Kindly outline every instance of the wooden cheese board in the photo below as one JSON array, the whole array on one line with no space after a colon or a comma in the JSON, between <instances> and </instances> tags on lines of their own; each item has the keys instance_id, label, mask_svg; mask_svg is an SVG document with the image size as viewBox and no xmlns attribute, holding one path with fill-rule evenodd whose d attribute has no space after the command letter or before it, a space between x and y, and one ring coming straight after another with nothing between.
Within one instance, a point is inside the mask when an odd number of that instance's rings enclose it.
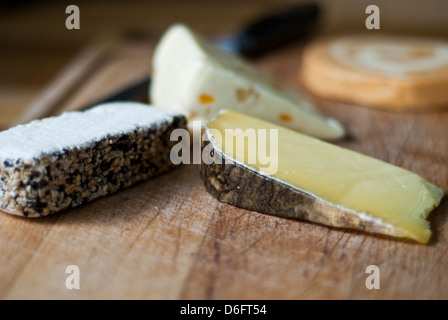
<instances>
[{"instance_id":1,"label":"wooden cheese board","mask_svg":"<svg viewBox=\"0 0 448 320\"><path fill-rule=\"evenodd\" d=\"M56 215L38 219L29 219L0 214L0 298L5 299L448 299L448 254L448 202L446 196L429 217L433 233L430 243L426 245L353 231L330 228L303 221L290 220L235 208L219 202L207 193L200 178L198 165L184 165L164 175L102 199ZM375 110L366 107L322 100L309 95L323 112L340 120L348 128L349 136L336 144L397 165L421 175L448 192L448 111L400 113ZM78 75L65 96L60 96L51 114L77 109L149 75L155 39L143 41L125 41L100 52L82 75ZM288 46L253 63L294 89L306 93L300 84L298 76L302 46ZM68 265L78 265L80 273L80 290L69 290L66 286ZM368 290L366 268L371 265L378 266L380 273L380 289ZM71 73L66 70L46 92ZM71 64L70 70L77 70L76 65Z\"/></svg>"}]
</instances>

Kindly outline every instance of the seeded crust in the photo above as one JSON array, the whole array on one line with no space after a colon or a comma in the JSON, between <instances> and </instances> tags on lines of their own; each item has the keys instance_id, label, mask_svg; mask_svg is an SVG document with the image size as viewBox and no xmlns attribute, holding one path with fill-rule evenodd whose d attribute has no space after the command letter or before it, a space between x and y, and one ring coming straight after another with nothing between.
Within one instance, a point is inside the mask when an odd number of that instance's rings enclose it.
<instances>
[{"instance_id":1,"label":"seeded crust","mask_svg":"<svg viewBox=\"0 0 448 320\"><path fill-rule=\"evenodd\" d=\"M62 151L49 154L43 154L36 158L30 160L20 159L7 159L0 163L0 210L12 214L30 217L37 217L49 215L70 208L75 207L145 180L167 171L174 166L170 159L170 151L175 142L170 141L171 132L178 128L186 128L186 119L179 115L161 123L156 129L137 127L132 131L118 135L109 135L105 138L86 143L81 147L76 146Z\"/></svg>"}]
</instances>

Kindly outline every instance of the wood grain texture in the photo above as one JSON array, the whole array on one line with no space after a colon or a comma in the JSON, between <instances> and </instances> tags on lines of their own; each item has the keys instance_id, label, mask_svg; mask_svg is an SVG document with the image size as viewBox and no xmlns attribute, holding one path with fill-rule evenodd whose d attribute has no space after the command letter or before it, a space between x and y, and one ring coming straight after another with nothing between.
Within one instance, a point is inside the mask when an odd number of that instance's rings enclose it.
<instances>
[{"instance_id":1,"label":"wood grain texture","mask_svg":"<svg viewBox=\"0 0 448 320\"><path fill-rule=\"evenodd\" d=\"M424 245L351 231L334 229L306 222L291 220L239 209L220 203L207 193L200 178L198 166L186 165L160 177L62 214L36 220L0 215L0 299L60 298L67 299L91 298L192 299L448 299L448 254L448 198L429 216L434 235L429 244ZM409 114L392 113L330 101L325 101L312 97L326 113L339 119L347 126L351 137L337 144L394 164L415 172L448 191L448 112ZM298 82L297 72L300 66L301 47L290 47L257 62L262 69L271 73L293 88L306 93ZM95 92L116 86L117 77L108 77L108 81L86 83L82 97L75 94L69 99L96 100ZM65 289L65 267L73 264L78 265L81 273L81 290ZM365 269L368 265L378 265L381 273L381 290L367 290ZM148 53L142 49L140 59L147 69ZM98 70L91 78L106 79Z\"/></svg>"},{"instance_id":2,"label":"wood grain texture","mask_svg":"<svg viewBox=\"0 0 448 320\"><path fill-rule=\"evenodd\" d=\"M193 167L184 167L145 183L63 214L37 220L29 220L2 215L0 228L4 242L1 248L3 266L1 270L1 297L10 299L59 298L91 298L95 299L124 298L152 298L173 299L178 297L178 293L202 240L216 205L211 197L204 193L198 179L190 179L197 170ZM65 267L72 264L78 265L81 272L81 289L70 291L65 288Z\"/></svg>"},{"instance_id":3,"label":"wood grain texture","mask_svg":"<svg viewBox=\"0 0 448 320\"><path fill-rule=\"evenodd\" d=\"M106 53L110 51L108 45L100 43L100 44L90 47L88 47L79 54L74 61L73 61L61 71L59 75L45 88L37 99L25 109L23 113L10 124L13 126L28 123L33 120L48 117L51 113L71 90L76 90L77 85L90 73L92 69L99 65L99 61Z\"/></svg>"}]
</instances>

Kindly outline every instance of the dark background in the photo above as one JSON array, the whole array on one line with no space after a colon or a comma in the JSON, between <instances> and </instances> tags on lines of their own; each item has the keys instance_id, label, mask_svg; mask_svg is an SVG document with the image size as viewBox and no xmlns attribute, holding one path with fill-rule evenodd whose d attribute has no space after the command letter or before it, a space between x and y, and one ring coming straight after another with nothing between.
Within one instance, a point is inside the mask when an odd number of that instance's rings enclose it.
<instances>
[{"instance_id":1,"label":"dark background","mask_svg":"<svg viewBox=\"0 0 448 320\"><path fill-rule=\"evenodd\" d=\"M180 21L209 36L227 34L236 30L255 17L303 1L281 0L204 0L122 1L113 0L95 1L34 1L2 0L0 7L0 128L8 125L27 105L31 103L46 84L86 45L106 37L152 35L157 38L171 23ZM364 24L366 19L365 8L372 3L378 5L381 10L381 32L432 35L440 37L448 37L448 0L390 0L386 1L360 0L322 0L318 1L325 10L320 30L321 34L352 32L367 32ZM81 15L81 30L66 30L65 25L65 7L71 4L79 5Z\"/></svg>"}]
</instances>

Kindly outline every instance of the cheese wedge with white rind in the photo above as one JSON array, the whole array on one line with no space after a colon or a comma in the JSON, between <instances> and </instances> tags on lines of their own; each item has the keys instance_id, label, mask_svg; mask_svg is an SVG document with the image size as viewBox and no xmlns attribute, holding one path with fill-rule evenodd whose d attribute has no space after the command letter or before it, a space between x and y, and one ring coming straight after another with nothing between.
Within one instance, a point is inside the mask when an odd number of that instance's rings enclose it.
<instances>
[{"instance_id":1,"label":"cheese wedge with white rind","mask_svg":"<svg viewBox=\"0 0 448 320\"><path fill-rule=\"evenodd\" d=\"M185 116L170 111L135 102L114 102L103 104L82 112L68 112L59 116L35 121L25 125L20 125L0 133L0 211L12 214L29 217L41 217L80 205L115 192L170 170L175 166L170 159L171 148L176 144L170 138L172 132L177 129L187 129Z\"/></svg>"},{"instance_id":2,"label":"cheese wedge with white rind","mask_svg":"<svg viewBox=\"0 0 448 320\"><path fill-rule=\"evenodd\" d=\"M324 116L317 112L310 103L302 99L299 95L283 89L277 84L235 56L224 52L204 39L195 34L183 25L178 24L171 27L165 34L156 48L153 60L153 78L150 89L150 96L153 104L163 108L171 109L186 115L188 120L208 120L224 108L229 108L247 114L258 117L319 138L329 140L340 138L344 136L344 127L335 120Z\"/></svg>"},{"instance_id":3,"label":"cheese wedge with white rind","mask_svg":"<svg viewBox=\"0 0 448 320\"><path fill-rule=\"evenodd\" d=\"M330 226L354 229L397 237L410 238L422 243L427 243L431 235L430 225L426 219L429 214L440 202L444 194L443 190L414 173L373 158L319 140L255 118L228 110L223 110L215 119L207 123L204 133L211 142L214 161L210 164L202 164L201 174L208 191L219 200L241 208L284 217L299 218ZM234 143L234 148L229 150L229 134L224 131L241 128L243 133L248 129L278 129L278 163L276 173L265 174L266 165L257 159L256 163L248 163L248 143L242 144ZM270 139L267 144L257 143L258 154L271 150ZM237 139L241 138L241 133L236 135ZM203 142L204 149L209 142ZM221 164L224 159L228 164Z\"/></svg>"}]
</instances>

